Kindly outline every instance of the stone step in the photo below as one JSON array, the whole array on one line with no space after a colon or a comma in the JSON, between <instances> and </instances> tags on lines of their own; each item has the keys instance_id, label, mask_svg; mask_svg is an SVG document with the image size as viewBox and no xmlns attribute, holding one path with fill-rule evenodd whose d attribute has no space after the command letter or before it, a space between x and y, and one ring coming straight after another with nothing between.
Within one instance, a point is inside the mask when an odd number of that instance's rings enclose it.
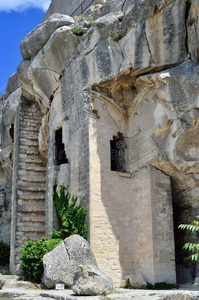
<instances>
[{"instance_id":1,"label":"stone step","mask_svg":"<svg viewBox=\"0 0 199 300\"><path fill-rule=\"evenodd\" d=\"M33 124L30 122L24 122L20 124L20 131L25 129L27 131L32 132L30 131L35 132L39 132L39 130L41 126L42 125L37 125ZM34 128L36 130L27 130L30 128Z\"/></svg>"},{"instance_id":2,"label":"stone step","mask_svg":"<svg viewBox=\"0 0 199 300\"><path fill-rule=\"evenodd\" d=\"M38 166L34 164L29 165L27 164L19 163L18 167L20 168L18 169L24 170L38 172L46 172L46 168L43 166Z\"/></svg>"},{"instance_id":3,"label":"stone step","mask_svg":"<svg viewBox=\"0 0 199 300\"><path fill-rule=\"evenodd\" d=\"M28 163L32 163L30 164L34 163L36 164L39 163L39 164L43 163L43 162L42 158L40 154L31 154L21 153L23 154L19 154L19 161L21 162Z\"/></svg>"},{"instance_id":4,"label":"stone step","mask_svg":"<svg viewBox=\"0 0 199 300\"><path fill-rule=\"evenodd\" d=\"M20 145L27 146L37 146L38 148L38 141L29 140L24 138L19 138L19 145L22 146Z\"/></svg>"},{"instance_id":5,"label":"stone step","mask_svg":"<svg viewBox=\"0 0 199 300\"><path fill-rule=\"evenodd\" d=\"M33 183L45 183L46 181L46 177L44 176L19 176L19 181L21 181Z\"/></svg>"},{"instance_id":6,"label":"stone step","mask_svg":"<svg viewBox=\"0 0 199 300\"><path fill-rule=\"evenodd\" d=\"M20 134L23 135L27 136L25 135L31 135L31 133L30 132L25 129L27 128L22 128L22 130L20 130ZM35 136L37 135L37 132L33 131L35 132L32 132L32 135Z\"/></svg>"},{"instance_id":7,"label":"stone step","mask_svg":"<svg viewBox=\"0 0 199 300\"><path fill-rule=\"evenodd\" d=\"M20 216L20 214L18 217L19 221L23 223L25 222L29 222L33 223L37 222L41 223L45 223L45 215L39 215L35 213L34 215L33 212L30 216L30 214L24 214Z\"/></svg>"},{"instance_id":8,"label":"stone step","mask_svg":"<svg viewBox=\"0 0 199 300\"><path fill-rule=\"evenodd\" d=\"M30 153L35 151L39 152L38 149L38 145L35 146L31 145L30 146L28 145L23 146L25 145L19 145L18 149L19 153L25 154L24 153L30 154Z\"/></svg>"},{"instance_id":9,"label":"stone step","mask_svg":"<svg viewBox=\"0 0 199 300\"><path fill-rule=\"evenodd\" d=\"M20 229L20 231L25 232L30 231L28 232L35 231L43 231L43 229L45 225L45 221L39 222L41 221L32 223L28 222L17 222L17 229Z\"/></svg>"},{"instance_id":10,"label":"stone step","mask_svg":"<svg viewBox=\"0 0 199 300\"><path fill-rule=\"evenodd\" d=\"M35 157L31 158L33 157L30 158L29 156L26 158L22 157L24 156L19 156L19 163L22 163L20 162L27 164L43 165L43 162L40 156L38 155L36 159L36 157L34 158Z\"/></svg>"},{"instance_id":11,"label":"stone step","mask_svg":"<svg viewBox=\"0 0 199 300\"><path fill-rule=\"evenodd\" d=\"M38 185L36 186L32 186L25 184L19 184L21 183L17 184L17 189L22 191L33 192L45 192L45 185L39 184L39 187Z\"/></svg>"},{"instance_id":12,"label":"stone step","mask_svg":"<svg viewBox=\"0 0 199 300\"><path fill-rule=\"evenodd\" d=\"M23 226L25 227L19 227L18 226L17 231L20 230L20 232L24 233L25 236L28 232L30 234L31 232L31 235L34 231L38 236L39 239L40 237L45 235L45 230L43 230L40 228L33 228L27 227ZM43 223L42 226L43 228Z\"/></svg>"},{"instance_id":13,"label":"stone step","mask_svg":"<svg viewBox=\"0 0 199 300\"><path fill-rule=\"evenodd\" d=\"M38 117L37 114L31 112L29 113L20 114L20 121L29 121L40 122L41 124L42 115L39 119L39 115Z\"/></svg>"},{"instance_id":14,"label":"stone step","mask_svg":"<svg viewBox=\"0 0 199 300\"><path fill-rule=\"evenodd\" d=\"M18 198L17 202L19 206L29 205L30 206L39 206L37 205L41 206L43 205L44 207L45 203L45 199L26 199Z\"/></svg>"},{"instance_id":15,"label":"stone step","mask_svg":"<svg viewBox=\"0 0 199 300\"><path fill-rule=\"evenodd\" d=\"M28 150L24 148L25 149L20 149L19 156L24 155L24 154L27 155L39 155L39 151L37 150Z\"/></svg>"},{"instance_id":16,"label":"stone step","mask_svg":"<svg viewBox=\"0 0 199 300\"><path fill-rule=\"evenodd\" d=\"M21 115L20 118L20 122L21 124L25 123L29 124L29 123L31 124L40 126L41 124L41 120L36 117L37 116L30 114L26 114L28 115Z\"/></svg>"},{"instance_id":17,"label":"stone step","mask_svg":"<svg viewBox=\"0 0 199 300\"><path fill-rule=\"evenodd\" d=\"M19 127L19 131L23 130L29 132L39 132L39 128L32 126L31 126L24 128L24 125L20 124Z\"/></svg>"},{"instance_id":18,"label":"stone step","mask_svg":"<svg viewBox=\"0 0 199 300\"><path fill-rule=\"evenodd\" d=\"M17 247L19 250L22 246L23 247L25 241L30 240L35 241L39 240L42 236L45 236L45 231L43 227L42 234L38 236L39 235L35 232L29 233L28 232L24 235L25 234L21 232L17 232L16 238L17 242L19 245Z\"/></svg>"},{"instance_id":19,"label":"stone step","mask_svg":"<svg viewBox=\"0 0 199 300\"><path fill-rule=\"evenodd\" d=\"M32 171L30 170L21 169L17 171L18 178L20 178L22 176L41 176L46 177L46 170L42 171L36 171L36 173L33 169Z\"/></svg>"},{"instance_id":20,"label":"stone step","mask_svg":"<svg viewBox=\"0 0 199 300\"><path fill-rule=\"evenodd\" d=\"M33 115L32 108L28 109L25 108L25 110L22 106L20 109L20 117L24 117L28 115Z\"/></svg>"},{"instance_id":21,"label":"stone step","mask_svg":"<svg viewBox=\"0 0 199 300\"><path fill-rule=\"evenodd\" d=\"M30 133L22 134L20 132L19 137L21 139L36 141L38 140L38 136L35 132L35 134L28 134Z\"/></svg>"},{"instance_id":22,"label":"stone step","mask_svg":"<svg viewBox=\"0 0 199 300\"><path fill-rule=\"evenodd\" d=\"M18 190L17 193L17 195L18 199L25 200L25 201L30 200L44 200L45 202L45 196L44 192L32 193L26 191L26 192Z\"/></svg>"},{"instance_id":23,"label":"stone step","mask_svg":"<svg viewBox=\"0 0 199 300\"><path fill-rule=\"evenodd\" d=\"M25 213L28 212L37 212L37 213L41 212L45 212L45 207L44 205L40 205L34 206L24 205L23 207L19 206L17 206L17 212Z\"/></svg>"}]
</instances>

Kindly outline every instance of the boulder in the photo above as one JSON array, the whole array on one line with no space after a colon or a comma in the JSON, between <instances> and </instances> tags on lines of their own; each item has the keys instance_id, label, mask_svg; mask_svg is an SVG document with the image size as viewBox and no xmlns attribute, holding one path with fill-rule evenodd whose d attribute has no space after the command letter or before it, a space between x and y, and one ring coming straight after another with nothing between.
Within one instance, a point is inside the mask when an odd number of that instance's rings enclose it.
<instances>
[{"instance_id":1,"label":"boulder","mask_svg":"<svg viewBox=\"0 0 199 300\"><path fill-rule=\"evenodd\" d=\"M2 288L5 284L6 280L4 278L2 274L0 274L0 289L2 289Z\"/></svg>"},{"instance_id":2,"label":"boulder","mask_svg":"<svg viewBox=\"0 0 199 300\"><path fill-rule=\"evenodd\" d=\"M19 88L19 84L17 74L16 72L12 74L9 78L7 83L6 90L5 99L7 99L9 95L10 95Z\"/></svg>"},{"instance_id":3,"label":"boulder","mask_svg":"<svg viewBox=\"0 0 199 300\"><path fill-rule=\"evenodd\" d=\"M23 59L27 60L30 59L36 55L43 47L49 39L54 31L59 28L63 26L67 26L73 24L74 22L73 18L72 18L68 16L56 13L51 16L47 20L40 24L32 31L26 35L26 36L21 43L20 48Z\"/></svg>"},{"instance_id":4,"label":"boulder","mask_svg":"<svg viewBox=\"0 0 199 300\"><path fill-rule=\"evenodd\" d=\"M134 274L126 276L122 281L121 283L121 287L124 288L126 286L127 282L128 280L130 285L130 286L134 288L143 289L147 287L147 284L145 280L142 275L143 274L138 273L134 273Z\"/></svg>"},{"instance_id":5,"label":"boulder","mask_svg":"<svg viewBox=\"0 0 199 300\"><path fill-rule=\"evenodd\" d=\"M67 238L58 246L43 257L44 270L43 281L44 285L48 288L55 288L56 283L64 283L66 287L71 287L76 273L79 265L93 265L97 266L96 260L88 243L85 239L77 235L74 235L68 238Z\"/></svg>"},{"instance_id":6,"label":"boulder","mask_svg":"<svg viewBox=\"0 0 199 300\"><path fill-rule=\"evenodd\" d=\"M113 283L111 278L107 275L98 269L98 267L93 265L80 265L75 275L74 282L73 286L72 287L73 292L78 295L100 295L104 293L112 293L113 291Z\"/></svg>"}]
</instances>

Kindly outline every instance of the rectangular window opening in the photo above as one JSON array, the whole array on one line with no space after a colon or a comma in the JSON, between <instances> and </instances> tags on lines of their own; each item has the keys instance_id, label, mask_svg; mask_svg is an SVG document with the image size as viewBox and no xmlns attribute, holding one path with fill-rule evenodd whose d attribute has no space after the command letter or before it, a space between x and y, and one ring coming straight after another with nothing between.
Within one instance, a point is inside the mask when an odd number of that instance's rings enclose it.
<instances>
[{"instance_id":1,"label":"rectangular window opening","mask_svg":"<svg viewBox=\"0 0 199 300\"><path fill-rule=\"evenodd\" d=\"M111 157L111 171L124 172L126 172L125 152L126 147L126 143L122 133L118 133L118 136L113 136L113 140L110 141Z\"/></svg>"},{"instance_id":2,"label":"rectangular window opening","mask_svg":"<svg viewBox=\"0 0 199 300\"><path fill-rule=\"evenodd\" d=\"M66 156L64 147L64 143L62 143L62 126L61 128L55 131L55 150L56 164L59 165L65 164L68 163L68 160Z\"/></svg>"}]
</instances>

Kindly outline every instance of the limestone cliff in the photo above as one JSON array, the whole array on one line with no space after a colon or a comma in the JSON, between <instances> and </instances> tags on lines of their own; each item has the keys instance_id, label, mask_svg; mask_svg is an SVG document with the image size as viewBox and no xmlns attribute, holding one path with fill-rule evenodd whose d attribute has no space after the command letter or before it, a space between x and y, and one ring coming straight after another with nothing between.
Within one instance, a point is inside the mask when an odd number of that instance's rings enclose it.
<instances>
[{"instance_id":1,"label":"limestone cliff","mask_svg":"<svg viewBox=\"0 0 199 300\"><path fill-rule=\"evenodd\" d=\"M117 165L111 171L110 152L110 144L122 137L124 167L120 170L132 179L129 185L133 184L133 178L142 170L151 167L171 177L174 218L177 271L180 282L192 279L192 272L179 252L183 239L176 227L182 222L191 222L198 213L199 185L199 144L198 140L199 126L199 45L198 26L199 4L197 0L192 0L188 3L181 0L108 0L103 4L92 6L85 12L85 19L78 23L71 17L60 14L60 10L53 15L53 2L45 20L25 37L21 44L21 52L24 59L18 68L17 72L22 98L31 103L37 103L40 108L41 126L39 132L38 148L42 158L47 167L45 205L46 223L46 234L50 234L56 223L53 212L52 197L52 187L56 179L59 184L69 184L72 193L78 195L88 207L90 227L90 241L98 260L110 274L117 271L114 280L118 283L134 266L128 267L130 247L126 251L121 236L131 224L131 215L116 222L120 209L114 200L118 193L112 199L110 194L112 189L108 182L114 182L113 171L117 171ZM65 164L57 163L54 147L56 131L61 128L62 142L69 163ZM107 247L118 253L115 259L107 253L106 259L112 262L108 268L100 255L99 244L110 239ZM10 95L3 106L9 105L10 97L17 99L19 90ZM111 38L111 32L122 37L117 41ZM172 226L173 222L161 224L160 232L166 226ZM95 215L102 220L95 228ZM97 242L92 242L95 236L104 236ZM9 162L3 157L2 167ZM11 179L10 165L6 171ZM132 201L129 199L126 207L130 207ZM107 234L103 226L104 221L107 226ZM82 35L76 35L77 28ZM2 142L2 152L6 149ZM16 230L17 220L12 230ZM95 207L99 199L99 207ZM137 262L136 268L142 264ZM8 139L2 136L2 141ZM174 255L174 249L169 255ZM104 192L107 184L108 191ZM112 207L109 211L110 200ZM127 243L134 242L130 239Z\"/></svg>"}]
</instances>

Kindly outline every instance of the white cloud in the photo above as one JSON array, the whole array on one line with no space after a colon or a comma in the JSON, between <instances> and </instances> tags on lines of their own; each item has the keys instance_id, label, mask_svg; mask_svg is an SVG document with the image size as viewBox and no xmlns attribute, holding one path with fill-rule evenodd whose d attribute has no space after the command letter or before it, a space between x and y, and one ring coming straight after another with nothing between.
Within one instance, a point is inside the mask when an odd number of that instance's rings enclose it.
<instances>
[{"instance_id":1,"label":"white cloud","mask_svg":"<svg viewBox=\"0 0 199 300\"><path fill-rule=\"evenodd\" d=\"M7 11L5 12L16 11L21 12L29 8L37 8L41 9L45 11L47 10L51 2L51 0L0 0L0 11Z\"/></svg>"}]
</instances>

